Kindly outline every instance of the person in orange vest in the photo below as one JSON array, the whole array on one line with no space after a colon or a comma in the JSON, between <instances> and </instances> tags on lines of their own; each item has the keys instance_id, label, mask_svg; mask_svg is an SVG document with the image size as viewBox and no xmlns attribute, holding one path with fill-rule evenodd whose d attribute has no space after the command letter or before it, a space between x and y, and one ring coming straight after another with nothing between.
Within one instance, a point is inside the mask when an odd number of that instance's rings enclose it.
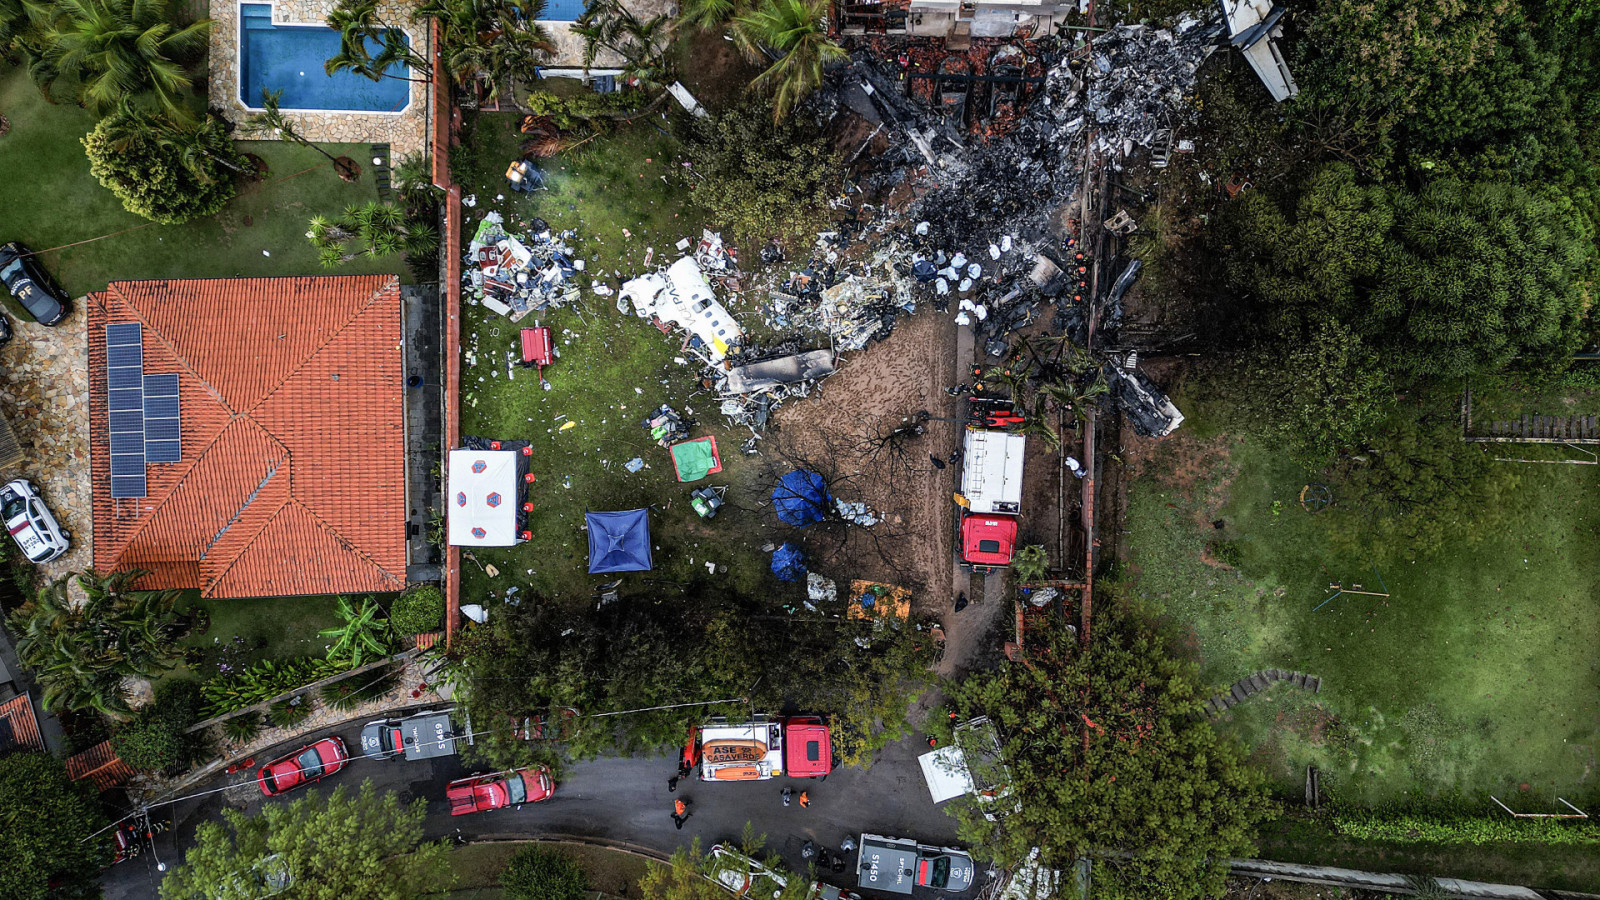
<instances>
[{"instance_id":1,"label":"person in orange vest","mask_svg":"<svg viewBox=\"0 0 1600 900\"><path fill-rule=\"evenodd\" d=\"M686 819L693 814L688 811L686 802L682 799L678 799L674 801L674 812L672 816L676 828L681 830Z\"/></svg>"},{"instance_id":2,"label":"person in orange vest","mask_svg":"<svg viewBox=\"0 0 1600 900\"><path fill-rule=\"evenodd\" d=\"M806 791L802 791L799 796L799 805L803 808L808 808L810 803L809 798L809 793Z\"/></svg>"}]
</instances>

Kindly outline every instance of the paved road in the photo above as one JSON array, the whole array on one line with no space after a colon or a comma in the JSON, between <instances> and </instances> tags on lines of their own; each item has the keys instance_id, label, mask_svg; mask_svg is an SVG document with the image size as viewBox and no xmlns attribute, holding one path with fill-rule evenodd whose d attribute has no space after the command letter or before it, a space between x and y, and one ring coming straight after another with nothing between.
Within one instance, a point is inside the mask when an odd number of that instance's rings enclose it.
<instances>
[{"instance_id":1,"label":"paved road","mask_svg":"<svg viewBox=\"0 0 1600 900\"><path fill-rule=\"evenodd\" d=\"M490 813L452 818L444 801L446 782L470 774L455 757L430 761L358 761L322 783L324 790L341 783L353 788L369 777L381 791L397 791L404 799L427 798L426 837L464 836L469 839L498 839L559 834L618 840L666 853L698 836L704 846L740 837L748 821L795 870L804 870L800 849L807 839L834 850L845 836L867 832L916 838L926 843L951 845L955 841L956 821L932 804L915 757L928 749L920 738L911 738L886 747L871 770L842 769L821 782L784 779L748 784L704 784L691 778L681 781L676 795L668 792L667 779L675 770L675 755L602 759L573 765L559 783L551 801ZM175 829L157 837L156 854L169 865L180 861L200 822L219 820L225 806L255 812L265 800L248 780L254 773L220 777L200 790L240 783L240 788L167 806ZM161 876L148 854L110 869L104 878L106 900L139 900L156 897ZM782 805L781 790L787 784L810 792L810 809ZM681 831L675 829L670 815L675 795L690 801L692 814ZM359 747L359 724L334 729L350 747ZM841 886L852 886L852 868L831 879Z\"/></svg>"}]
</instances>

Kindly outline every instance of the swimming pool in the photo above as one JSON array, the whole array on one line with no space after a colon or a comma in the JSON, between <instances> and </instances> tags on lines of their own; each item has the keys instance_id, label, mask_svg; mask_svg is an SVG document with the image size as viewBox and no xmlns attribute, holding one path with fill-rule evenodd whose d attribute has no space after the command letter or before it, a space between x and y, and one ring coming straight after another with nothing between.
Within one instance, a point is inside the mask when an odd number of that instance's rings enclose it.
<instances>
[{"instance_id":1,"label":"swimming pool","mask_svg":"<svg viewBox=\"0 0 1600 900\"><path fill-rule=\"evenodd\" d=\"M539 20L553 22L574 22L585 10L585 0L547 0L544 11Z\"/></svg>"},{"instance_id":2,"label":"swimming pool","mask_svg":"<svg viewBox=\"0 0 1600 900\"><path fill-rule=\"evenodd\" d=\"M319 110L398 113L409 105L411 82L389 76L376 81L348 71L329 76L325 72L325 62L339 51L339 33L323 25L286 25L272 23L270 3L244 3L240 5L239 88L241 101L249 108L261 108L263 90L282 91L279 106L286 110ZM389 68L388 73L409 78L409 69L403 65ZM376 54L379 46L369 41L370 49Z\"/></svg>"}]
</instances>

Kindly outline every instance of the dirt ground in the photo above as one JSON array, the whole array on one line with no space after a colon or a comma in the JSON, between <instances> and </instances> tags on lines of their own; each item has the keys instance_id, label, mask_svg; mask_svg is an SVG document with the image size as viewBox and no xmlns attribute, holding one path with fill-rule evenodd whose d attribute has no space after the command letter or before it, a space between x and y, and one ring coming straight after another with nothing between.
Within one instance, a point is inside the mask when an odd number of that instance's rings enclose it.
<instances>
[{"instance_id":1,"label":"dirt ground","mask_svg":"<svg viewBox=\"0 0 1600 900\"><path fill-rule=\"evenodd\" d=\"M953 599L945 595L954 548L952 495L955 489L956 466L937 467L932 459L946 460L959 443L959 403L943 390L956 382L956 328L950 317L928 310L900 320L892 336L860 352L844 355L838 370L810 399L786 405L776 417L783 433L805 459L829 458L839 478L838 493L843 499L865 501L883 518L876 546L856 540L832 566L831 575L897 581L914 590L916 612L942 616ZM908 440L899 458L886 449L874 454L860 445L868 435L890 431L902 418L925 410L932 415L923 435Z\"/></svg>"}]
</instances>

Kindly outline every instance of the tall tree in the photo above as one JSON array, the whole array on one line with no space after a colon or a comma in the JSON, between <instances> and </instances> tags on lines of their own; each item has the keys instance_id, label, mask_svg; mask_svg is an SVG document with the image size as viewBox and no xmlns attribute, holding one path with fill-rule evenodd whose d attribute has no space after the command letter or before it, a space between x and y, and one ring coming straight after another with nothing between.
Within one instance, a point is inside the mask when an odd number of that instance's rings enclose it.
<instances>
[{"instance_id":1,"label":"tall tree","mask_svg":"<svg viewBox=\"0 0 1600 900\"><path fill-rule=\"evenodd\" d=\"M960 719L985 714L995 723L1020 806L989 823L972 797L955 802L963 837L1002 865L1014 865L1038 847L1049 862L1064 868L1075 858L1092 858L1094 896L1188 898L1220 894L1229 857L1247 853L1269 806L1261 778L1246 765L1241 749L1220 739L1202 716L1193 667L1168 656L1158 636L1111 604L1098 606L1094 642L1083 648L1075 635L1060 627L1031 638L1026 658L949 686L949 702Z\"/></svg>"},{"instance_id":2,"label":"tall tree","mask_svg":"<svg viewBox=\"0 0 1600 900\"><path fill-rule=\"evenodd\" d=\"M342 785L325 797L315 789L287 804L267 804L253 817L228 809L223 812L226 825L210 822L201 824L183 865L177 867L162 881L161 896L167 900L231 900L241 895L237 889L239 879L288 878L289 891L278 896L300 900L408 900L449 871L444 843L422 843L426 800L402 806L394 792L379 797L369 779L353 795Z\"/></svg>"},{"instance_id":3,"label":"tall tree","mask_svg":"<svg viewBox=\"0 0 1600 900\"><path fill-rule=\"evenodd\" d=\"M86 900L99 897L98 872L109 860L110 837L104 835L97 841L89 836L106 824L92 788L86 783L69 780L62 762L46 754L19 752L0 757L0 855L7 863L0 867L0 896L14 900Z\"/></svg>"},{"instance_id":4,"label":"tall tree","mask_svg":"<svg viewBox=\"0 0 1600 900\"><path fill-rule=\"evenodd\" d=\"M430 62L412 47L404 31L399 26L384 19L379 8L380 0L339 0L326 17L326 24L340 34L340 45L336 54L325 62L325 71L329 76L341 71L350 71L376 81L386 77L408 81L427 81L431 71ZM422 74L421 78L414 78L391 71L400 65Z\"/></svg>"},{"instance_id":5,"label":"tall tree","mask_svg":"<svg viewBox=\"0 0 1600 900\"><path fill-rule=\"evenodd\" d=\"M753 63L771 62L751 83L750 89L772 95L774 119L781 119L821 84L825 67L846 57L846 51L828 35L827 15L831 7L829 0L764 0L732 21L732 35L741 52Z\"/></svg>"},{"instance_id":6,"label":"tall tree","mask_svg":"<svg viewBox=\"0 0 1600 900\"><path fill-rule=\"evenodd\" d=\"M1437 183L1416 194L1384 185L1362 185L1351 168L1334 164L1315 173L1289 209L1264 192L1247 194L1229 208L1228 262L1230 283L1253 302L1270 336L1288 342L1308 340L1324 322L1345 323L1395 374L1414 377L1459 377L1503 367L1518 355L1558 361L1574 350L1585 305L1584 286L1594 267L1592 240L1582 217L1566 198L1546 199L1504 184Z\"/></svg>"},{"instance_id":7,"label":"tall tree","mask_svg":"<svg viewBox=\"0 0 1600 900\"><path fill-rule=\"evenodd\" d=\"M175 618L172 608L180 592L169 590L133 590L132 583L145 573L142 569L101 575L86 573L64 576L40 591L38 597L17 610L10 621L17 638L17 652L23 663L35 672L44 687L42 701L46 709L92 710L121 720L132 714L124 681L170 669L180 654L167 633ZM74 586L82 596L74 596Z\"/></svg>"},{"instance_id":8,"label":"tall tree","mask_svg":"<svg viewBox=\"0 0 1600 900\"><path fill-rule=\"evenodd\" d=\"M416 12L416 17L437 20L441 25L443 62L457 86L485 85L489 100L497 97L503 82L531 81L537 77L536 68L556 49L549 35L540 22L544 15L545 0L427 0Z\"/></svg>"},{"instance_id":9,"label":"tall tree","mask_svg":"<svg viewBox=\"0 0 1600 900\"><path fill-rule=\"evenodd\" d=\"M152 106L174 120L187 121L195 116L185 96L193 84L189 69L204 53L211 20L206 18L181 26L178 0L55 0L37 27L37 54L30 59L30 72L49 100L56 87L68 86L76 103L101 114L129 105Z\"/></svg>"},{"instance_id":10,"label":"tall tree","mask_svg":"<svg viewBox=\"0 0 1600 900\"><path fill-rule=\"evenodd\" d=\"M621 67L624 80L647 92L661 91L678 76L670 51L676 36L673 18L664 14L642 20L619 0L591 0L570 30L584 39L584 68L591 68L603 50L611 51L622 59Z\"/></svg>"}]
</instances>

